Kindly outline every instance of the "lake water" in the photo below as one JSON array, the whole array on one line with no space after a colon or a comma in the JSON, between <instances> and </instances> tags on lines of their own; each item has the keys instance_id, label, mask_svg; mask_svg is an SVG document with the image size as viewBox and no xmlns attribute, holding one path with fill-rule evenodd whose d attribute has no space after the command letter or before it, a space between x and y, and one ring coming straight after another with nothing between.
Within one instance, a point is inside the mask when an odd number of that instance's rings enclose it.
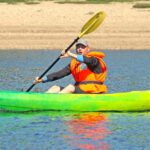
<instances>
[{"instance_id":1,"label":"lake water","mask_svg":"<svg viewBox=\"0 0 150 150\"><path fill-rule=\"evenodd\" d=\"M91 113L63 112L45 112L23 113L6 113L0 112L0 150L8 150L12 149L17 150L130 150L128 149L137 150L150 150L150 112L134 113L107 113L95 112ZM150 89L150 51L104 51L106 55L105 59L108 69L108 73L106 83L108 85L109 93L138 90L145 90ZM14 50L12 51L0 51L0 90L26 90L32 83L35 77L40 75L59 55L61 51L50 51L46 50L32 51L20 51ZM75 83L71 76L69 76L60 80L43 84L36 85L33 91L45 91L51 86L55 84L64 86L70 83ZM49 72L57 71L69 63L69 59L61 59Z\"/></svg>"}]
</instances>

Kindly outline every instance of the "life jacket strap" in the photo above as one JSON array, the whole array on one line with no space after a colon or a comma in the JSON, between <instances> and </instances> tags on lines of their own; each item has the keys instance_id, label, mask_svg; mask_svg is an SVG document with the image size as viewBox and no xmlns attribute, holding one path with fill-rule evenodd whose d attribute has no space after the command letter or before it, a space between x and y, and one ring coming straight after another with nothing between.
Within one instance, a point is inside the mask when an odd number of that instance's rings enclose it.
<instances>
[{"instance_id":1,"label":"life jacket strap","mask_svg":"<svg viewBox=\"0 0 150 150\"><path fill-rule=\"evenodd\" d=\"M93 81L83 81L81 82L76 82L75 84L76 86L80 84L96 84L103 85L103 82Z\"/></svg>"}]
</instances>

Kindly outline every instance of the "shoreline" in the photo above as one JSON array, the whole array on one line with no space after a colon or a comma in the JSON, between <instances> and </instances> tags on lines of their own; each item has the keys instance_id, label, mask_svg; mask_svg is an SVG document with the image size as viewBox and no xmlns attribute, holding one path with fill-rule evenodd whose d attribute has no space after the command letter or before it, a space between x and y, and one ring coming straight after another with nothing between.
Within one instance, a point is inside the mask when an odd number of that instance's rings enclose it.
<instances>
[{"instance_id":1,"label":"shoreline","mask_svg":"<svg viewBox=\"0 0 150 150\"><path fill-rule=\"evenodd\" d=\"M80 31L83 26L93 15L99 11L103 11L106 12L107 16L101 26L95 31L83 37L88 41L91 49L104 50L150 50L150 13L149 9L138 9L132 8L134 3L122 3L100 4L59 4L52 2L42 2L42 3L34 5L16 4L18 5L0 4L0 15L1 19L0 24L0 50L12 50L16 49L21 50L60 50L65 49L78 35Z\"/></svg>"}]
</instances>

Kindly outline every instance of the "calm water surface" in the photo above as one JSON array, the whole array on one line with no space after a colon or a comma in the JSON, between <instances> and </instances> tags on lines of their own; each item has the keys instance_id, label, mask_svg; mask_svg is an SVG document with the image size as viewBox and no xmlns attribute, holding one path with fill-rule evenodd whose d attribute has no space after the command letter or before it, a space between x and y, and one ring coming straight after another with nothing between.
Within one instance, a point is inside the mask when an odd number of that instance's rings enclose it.
<instances>
[{"instance_id":1,"label":"calm water surface","mask_svg":"<svg viewBox=\"0 0 150 150\"><path fill-rule=\"evenodd\" d=\"M98 112L92 113L58 112L52 112L20 113L6 113L0 112L0 150L8 150L12 149L19 150L82 150L126 150L130 149L135 150L150 150L150 112L136 113L102 113ZM150 51L104 51L106 55L105 61L108 67L108 74L106 84L108 85L109 93L137 90L143 90L150 89ZM31 84L35 77L40 75L59 55L60 51L17 51L0 51L0 90L26 90ZM72 77L68 76L61 80L45 84L36 85L33 91L45 91L49 87L55 84L64 86L70 83L74 83ZM69 59L63 59L56 64L50 72L57 71L69 63Z\"/></svg>"}]
</instances>

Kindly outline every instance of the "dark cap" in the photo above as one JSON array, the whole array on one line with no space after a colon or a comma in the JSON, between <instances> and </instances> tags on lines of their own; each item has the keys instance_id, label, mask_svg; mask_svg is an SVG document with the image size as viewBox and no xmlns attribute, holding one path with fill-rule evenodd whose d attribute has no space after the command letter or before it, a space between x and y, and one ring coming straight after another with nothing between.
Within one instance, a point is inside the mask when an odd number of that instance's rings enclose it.
<instances>
[{"instance_id":1,"label":"dark cap","mask_svg":"<svg viewBox=\"0 0 150 150\"><path fill-rule=\"evenodd\" d=\"M79 39L76 44L76 46L79 44L83 45L87 47L88 46L88 42L87 41L83 39Z\"/></svg>"}]
</instances>

